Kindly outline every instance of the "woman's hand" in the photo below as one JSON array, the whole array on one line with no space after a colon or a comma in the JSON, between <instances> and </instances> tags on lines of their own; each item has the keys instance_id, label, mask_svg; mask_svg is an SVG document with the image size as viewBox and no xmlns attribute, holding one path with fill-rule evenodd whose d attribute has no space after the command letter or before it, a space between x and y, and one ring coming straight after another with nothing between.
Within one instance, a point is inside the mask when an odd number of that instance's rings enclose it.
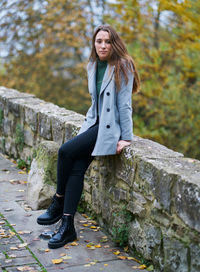
<instances>
[{"instance_id":1,"label":"woman's hand","mask_svg":"<svg viewBox=\"0 0 200 272\"><path fill-rule=\"evenodd\" d=\"M131 143L131 141L119 140L121 141L118 141L117 145L117 149L116 153L119 154L120 154L123 148L130 145Z\"/></svg>"}]
</instances>

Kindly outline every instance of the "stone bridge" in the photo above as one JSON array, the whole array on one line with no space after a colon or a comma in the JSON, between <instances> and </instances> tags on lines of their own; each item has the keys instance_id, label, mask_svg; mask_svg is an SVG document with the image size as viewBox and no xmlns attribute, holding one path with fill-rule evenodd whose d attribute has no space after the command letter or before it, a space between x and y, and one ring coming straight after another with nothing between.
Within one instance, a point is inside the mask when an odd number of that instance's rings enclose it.
<instances>
[{"instance_id":1,"label":"stone bridge","mask_svg":"<svg viewBox=\"0 0 200 272\"><path fill-rule=\"evenodd\" d=\"M84 191L81 204L96 217L97 221L121 244L127 241L130 249L139 253L146 259L153 262L156 271L173 272L200 272L200 161L186 157L155 142L135 136L132 144L123 151L121 155L96 157L89 168L85 180ZM56 164L56 152L61 144L76 135L84 119L84 116L39 99L33 95L20 92L0 86L0 151L16 158L20 158L28 162L36 163L42 153L43 159L48 158L50 146L54 146L54 168ZM55 186L56 170L52 169L51 175L55 179L47 182L49 188ZM30 204L34 210L39 207L39 199L35 206L35 197L29 197Z\"/></svg>"}]
</instances>

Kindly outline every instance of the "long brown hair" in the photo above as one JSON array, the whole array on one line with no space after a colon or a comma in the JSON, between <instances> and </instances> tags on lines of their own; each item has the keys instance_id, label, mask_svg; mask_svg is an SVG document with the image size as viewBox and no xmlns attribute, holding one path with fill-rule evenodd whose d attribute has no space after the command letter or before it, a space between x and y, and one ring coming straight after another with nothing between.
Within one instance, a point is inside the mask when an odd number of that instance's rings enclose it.
<instances>
[{"instance_id":1,"label":"long brown hair","mask_svg":"<svg viewBox=\"0 0 200 272\"><path fill-rule=\"evenodd\" d=\"M134 75L133 87L132 91L135 92L139 91L140 86L140 82L139 75L137 71L136 66L132 58L128 53L127 49L125 45L115 30L109 25L102 25L98 27L97 28L93 34L92 43L92 47L89 59L90 61L95 62L98 58L95 47L95 41L97 33L102 30L108 32L110 39L112 50L111 55L108 61L109 61L110 64L115 66L115 79L117 90L121 89L120 88L121 79L120 76L120 72L122 72L125 78L126 85L128 82L128 78L127 74L129 69ZM125 66L124 64L125 61Z\"/></svg>"}]
</instances>

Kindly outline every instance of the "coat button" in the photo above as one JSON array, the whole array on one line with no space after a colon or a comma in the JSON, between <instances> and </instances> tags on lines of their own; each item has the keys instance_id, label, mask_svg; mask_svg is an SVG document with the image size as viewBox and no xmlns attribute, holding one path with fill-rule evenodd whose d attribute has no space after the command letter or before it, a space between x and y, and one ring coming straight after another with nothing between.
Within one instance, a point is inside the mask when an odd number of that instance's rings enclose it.
<instances>
[{"instance_id":1,"label":"coat button","mask_svg":"<svg viewBox=\"0 0 200 272\"><path fill-rule=\"evenodd\" d=\"M107 112L110 112L110 108L107 108Z\"/></svg>"},{"instance_id":2,"label":"coat button","mask_svg":"<svg viewBox=\"0 0 200 272\"><path fill-rule=\"evenodd\" d=\"M107 94L108 97L110 94L110 92L105 93Z\"/></svg>"},{"instance_id":3,"label":"coat button","mask_svg":"<svg viewBox=\"0 0 200 272\"><path fill-rule=\"evenodd\" d=\"M85 118L85 121L87 121L87 118Z\"/></svg>"},{"instance_id":4,"label":"coat button","mask_svg":"<svg viewBox=\"0 0 200 272\"><path fill-rule=\"evenodd\" d=\"M110 125L105 126L108 128L110 128Z\"/></svg>"}]
</instances>

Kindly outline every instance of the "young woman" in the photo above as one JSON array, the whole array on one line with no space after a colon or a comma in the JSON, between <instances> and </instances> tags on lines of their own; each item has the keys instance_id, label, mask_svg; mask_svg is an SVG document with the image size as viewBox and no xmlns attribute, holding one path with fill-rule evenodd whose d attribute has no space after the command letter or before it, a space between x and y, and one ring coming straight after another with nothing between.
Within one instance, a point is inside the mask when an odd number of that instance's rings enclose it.
<instances>
[{"instance_id":1,"label":"young woman","mask_svg":"<svg viewBox=\"0 0 200 272\"><path fill-rule=\"evenodd\" d=\"M138 74L134 63L121 39L114 29L108 25L98 26L93 36L92 48L87 68L88 76L88 86L92 99L92 104L87 113L86 118L77 136L63 144L58 151L57 180L57 190L54 196L51 204L45 213L38 217L37 222L42 225L47 225L54 224L62 218L61 226L58 231L49 241L48 246L51 248L58 248L76 239L77 235L74 226L74 217L83 188L84 174L95 156L101 156L119 154L125 146L129 146L133 137L132 110L132 92L137 92L140 83Z\"/></svg>"}]
</instances>

